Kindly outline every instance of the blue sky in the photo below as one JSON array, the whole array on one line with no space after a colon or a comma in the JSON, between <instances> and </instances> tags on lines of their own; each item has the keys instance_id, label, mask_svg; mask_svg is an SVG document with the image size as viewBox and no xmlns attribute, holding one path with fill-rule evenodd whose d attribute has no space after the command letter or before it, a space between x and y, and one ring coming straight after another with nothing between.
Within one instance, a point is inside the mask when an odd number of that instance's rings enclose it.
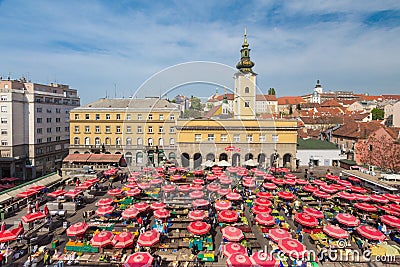
<instances>
[{"instance_id":1,"label":"blue sky","mask_svg":"<svg viewBox=\"0 0 400 267\"><path fill-rule=\"evenodd\" d=\"M239 52L243 37L243 28L247 28L252 60L256 63L254 71L258 73L258 87L265 92L271 87L275 87L279 96L305 94L310 92L319 78L325 90L351 90L369 94L400 93L400 1L337 0L333 1L187 1L44 1L0 0L0 47L1 55L0 74L4 77L11 73L12 78L27 76L34 81L44 83L52 82L67 83L78 90L84 104L106 95L113 96L117 87L117 97L133 95L142 84L153 75L176 64L195 61L211 61L234 67L240 56ZM202 96L209 95L215 88L213 84L193 86L169 93L196 94ZM143 87L140 95L155 95L170 89L171 85L164 80L160 80L151 87ZM232 86L230 71L228 76L220 84ZM186 72L178 69L171 75L188 76Z\"/></svg>"}]
</instances>

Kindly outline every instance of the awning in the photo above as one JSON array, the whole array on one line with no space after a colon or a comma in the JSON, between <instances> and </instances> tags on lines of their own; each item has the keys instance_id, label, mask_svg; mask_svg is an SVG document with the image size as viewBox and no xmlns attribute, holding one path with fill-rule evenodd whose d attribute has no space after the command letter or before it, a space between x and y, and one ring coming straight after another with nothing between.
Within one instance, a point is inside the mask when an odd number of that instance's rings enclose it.
<instances>
[{"instance_id":1,"label":"awning","mask_svg":"<svg viewBox=\"0 0 400 267\"><path fill-rule=\"evenodd\" d=\"M5 202L11 200L12 198L9 194L5 193L5 194L0 195L0 204Z\"/></svg>"}]
</instances>

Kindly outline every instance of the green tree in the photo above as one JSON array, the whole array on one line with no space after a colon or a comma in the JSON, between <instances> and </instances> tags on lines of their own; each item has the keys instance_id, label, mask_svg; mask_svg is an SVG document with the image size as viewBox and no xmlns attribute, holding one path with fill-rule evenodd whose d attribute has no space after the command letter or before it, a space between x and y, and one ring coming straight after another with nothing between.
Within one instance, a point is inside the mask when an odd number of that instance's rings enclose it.
<instances>
[{"instance_id":1,"label":"green tree","mask_svg":"<svg viewBox=\"0 0 400 267\"><path fill-rule=\"evenodd\" d=\"M202 104L200 99L196 97L192 96L191 99L191 108L195 110L199 110L198 111L202 110Z\"/></svg>"},{"instance_id":2,"label":"green tree","mask_svg":"<svg viewBox=\"0 0 400 267\"><path fill-rule=\"evenodd\" d=\"M376 108L374 108L374 110L373 108L371 112L372 114L372 120L383 120L384 118L384 110Z\"/></svg>"},{"instance_id":3,"label":"green tree","mask_svg":"<svg viewBox=\"0 0 400 267\"><path fill-rule=\"evenodd\" d=\"M203 115L202 114L200 111L191 109L186 109L188 110L185 110L183 114L183 118L199 118Z\"/></svg>"},{"instance_id":4,"label":"green tree","mask_svg":"<svg viewBox=\"0 0 400 267\"><path fill-rule=\"evenodd\" d=\"M276 93L275 88L269 88L268 91L268 95L276 95Z\"/></svg>"},{"instance_id":5,"label":"green tree","mask_svg":"<svg viewBox=\"0 0 400 267\"><path fill-rule=\"evenodd\" d=\"M291 104L289 107L289 115L292 115L293 113L293 108Z\"/></svg>"}]
</instances>

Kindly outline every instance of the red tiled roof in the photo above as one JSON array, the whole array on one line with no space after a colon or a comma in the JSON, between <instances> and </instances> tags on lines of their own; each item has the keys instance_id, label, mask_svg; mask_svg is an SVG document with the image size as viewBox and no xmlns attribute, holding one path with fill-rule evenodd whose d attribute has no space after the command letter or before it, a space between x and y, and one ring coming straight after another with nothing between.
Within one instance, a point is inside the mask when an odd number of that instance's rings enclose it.
<instances>
[{"instance_id":1,"label":"red tiled roof","mask_svg":"<svg viewBox=\"0 0 400 267\"><path fill-rule=\"evenodd\" d=\"M224 95L220 95L216 98L218 101L222 101L224 98L224 96L226 95L228 101L229 100L234 100L234 94L229 94L224 94Z\"/></svg>"},{"instance_id":2,"label":"red tiled roof","mask_svg":"<svg viewBox=\"0 0 400 267\"><path fill-rule=\"evenodd\" d=\"M391 137L395 140L397 140L399 137L400 128L391 127L389 128L390 127L385 127L385 129Z\"/></svg>"},{"instance_id":3,"label":"red tiled roof","mask_svg":"<svg viewBox=\"0 0 400 267\"><path fill-rule=\"evenodd\" d=\"M66 162L87 163L118 163L120 160L122 156L121 154L70 154L62 161Z\"/></svg>"},{"instance_id":4,"label":"red tiled roof","mask_svg":"<svg viewBox=\"0 0 400 267\"><path fill-rule=\"evenodd\" d=\"M90 154L70 154L62 161L67 162L72 162L83 163L87 161L90 157Z\"/></svg>"},{"instance_id":5,"label":"red tiled roof","mask_svg":"<svg viewBox=\"0 0 400 267\"><path fill-rule=\"evenodd\" d=\"M363 139L367 138L370 134L374 132L378 129L384 126L376 122L354 122L349 121L343 125L339 128L333 131L333 135L336 136L346 137L350 138L359 139Z\"/></svg>"},{"instance_id":6,"label":"red tiled roof","mask_svg":"<svg viewBox=\"0 0 400 267\"><path fill-rule=\"evenodd\" d=\"M295 105L307 102L304 99L299 96L285 96L283 97L279 97L278 100L278 105Z\"/></svg>"},{"instance_id":7,"label":"red tiled roof","mask_svg":"<svg viewBox=\"0 0 400 267\"><path fill-rule=\"evenodd\" d=\"M383 100L384 99L391 100L400 100L400 95L382 95Z\"/></svg>"},{"instance_id":8,"label":"red tiled roof","mask_svg":"<svg viewBox=\"0 0 400 267\"><path fill-rule=\"evenodd\" d=\"M342 103L342 105L350 105L357 101L358 100L340 100L340 103Z\"/></svg>"},{"instance_id":9,"label":"red tiled roof","mask_svg":"<svg viewBox=\"0 0 400 267\"><path fill-rule=\"evenodd\" d=\"M256 101L277 101L277 99L275 95L271 95L265 94L263 95L256 95Z\"/></svg>"},{"instance_id":10,"label":"red tiled roof","mask_svg":"<svg viewBox=\"0 0 400 267\"><path fill-rule=\"evenodd\" d=\"M215 106L207 112L204 116L204 117L209 118L213 117L214 115L221 106L222 105L219 105Z\"/></svg>"},{"instance_id":11,"label":"red tiled roof","mask_svg":"<svg viewBox=\"0 0 400 267\"><path fill-rule=\"evenodd\" d=\"M333 99L332 100L328 100L323 102L323 103L320 104L320 107L342 107L342 106L337 100Z\"/></svg>"},{"instance_id":12,"label":"red tiled roof","mask_svg":"<svg viewBox=\"0 0 400 267\"><path fill-rule=\"evenodd\" d=\"M358 101L381 101L383 100L382 96L375 96L365 95L359 94L361 95L357 95L359 96Z\"/></svg>"}]
</instances>

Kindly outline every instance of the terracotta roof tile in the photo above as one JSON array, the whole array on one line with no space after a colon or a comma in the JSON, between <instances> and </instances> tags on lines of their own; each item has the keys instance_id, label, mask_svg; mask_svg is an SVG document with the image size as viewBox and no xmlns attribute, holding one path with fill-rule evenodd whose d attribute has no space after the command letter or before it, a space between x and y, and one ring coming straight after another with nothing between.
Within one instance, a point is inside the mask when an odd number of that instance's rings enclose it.
<instances>
[{"instance_id":1,"label":"terracotta roof tile","mask_svg":"<svg viewBox=\"0 0 400 267\"><path fill-rule=\"evenodd\" d=\"M336 136L346 137L350 138L359 139L364 139L368 137L371 133L384 126L379 123L375 122L359 122L351 121L346 123L339 128L333 131L333 135Z\"/></svg>"},{"instance_id":2,"label":"terracotta roof tile","mask_svg":"<svg viewBox=\"0 0 400 267\"><path fill-rule=\"evenodd\" d=\"M323 103L320 104L320 107L342 107L342 106L337 100L333 99L332 100L328 100L323 102Z\"/></svg>"},{"instance_id":3,"label":"terracotta roof tile","mask_svg":"<svg viewBox=\"0 0 400 267\"><path fill-rule=\"evenodd\" d=\"M285 96L283 97L279 97L278 100L278 105L295 105L307 102L304 99L299 96Z\"/></svg>"},{"instance_id":4,"label":"terracotta roof tile","mask_svg":"<svg viewBox=\"0 0 400 267\"><path fill-rule=\"evenodd\" d=\"M263 95L256 95L256 101L277 101L277 99L275 95L269 95L265 94Z\"/></svg>"}]
</instances>

